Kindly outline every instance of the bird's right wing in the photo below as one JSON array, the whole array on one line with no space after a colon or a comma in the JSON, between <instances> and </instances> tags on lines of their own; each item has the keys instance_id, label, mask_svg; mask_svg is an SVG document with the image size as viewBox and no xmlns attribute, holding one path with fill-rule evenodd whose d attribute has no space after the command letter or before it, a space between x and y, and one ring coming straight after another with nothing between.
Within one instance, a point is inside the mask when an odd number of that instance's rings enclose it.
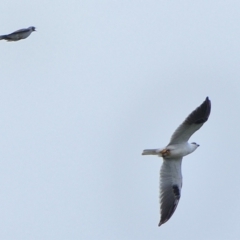
<instances>
[{"instance_id":1,"label":"bird's right wing","mask_svg":"<svg viewBox=\"0 0 240 240\"><path fill-rule=\"evenodd\" d=\"M211 108L211 103L208 97L207 97L204 102L191 113L185 120L176 130L173 134L171 138L170 142L168 145L178 144L180 143L187 142L194 132L201 128L202 125L207 121L210 114Z\"/></svg>"},{"instance_id":2,"label":"bird's right wing","mask_svg":"<svg viewBox=\"0 0 240 240\"><path fill-rule=\"evenodd\" d=\"M174 159L168 159L163 159L163 163L161 167L160 174L160 212L161 218L158 226L160 226L169 220L173 214L177 206L180 199L182 185L182 181L181 166L182 158Z\"/></svg>"}]
</instances>

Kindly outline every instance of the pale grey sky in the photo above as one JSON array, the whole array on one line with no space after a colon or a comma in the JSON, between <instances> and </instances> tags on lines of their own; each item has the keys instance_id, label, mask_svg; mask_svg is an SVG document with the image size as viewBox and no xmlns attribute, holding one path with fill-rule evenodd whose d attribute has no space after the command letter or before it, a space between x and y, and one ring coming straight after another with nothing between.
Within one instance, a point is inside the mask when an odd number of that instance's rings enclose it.
<instances>
[{"instance_id":1,"label":"pale grey sky","mask_svg":"<svg viewBox=\"0 0 240 240\"><path fill-rule=\"evenodd\" d=\"M14 0L0 3L1 15L0 34L7 34L24 27L35 26L38 30L25 40L11 43L0 41L1 63L0 98L0 207L0 240L64 239L151 240L160 239L173 240L177 239L192 240L240 240L239 218L240 214L239 200L240 166L238 152L239 147L240 63L240 1L234 1L113 1L95 0L73 1ZM201 145L194 153L184 158L182 169L183 173L183 184L182 195L177 210L167 223L158 228L159 216L158 190L161 159L156 157L141 157L142 149L160 147L167 144L174 130L192 110L202 103L207 95L212 100L212 112L208 121L191 139Z\"/></svg>"}]
</instances>

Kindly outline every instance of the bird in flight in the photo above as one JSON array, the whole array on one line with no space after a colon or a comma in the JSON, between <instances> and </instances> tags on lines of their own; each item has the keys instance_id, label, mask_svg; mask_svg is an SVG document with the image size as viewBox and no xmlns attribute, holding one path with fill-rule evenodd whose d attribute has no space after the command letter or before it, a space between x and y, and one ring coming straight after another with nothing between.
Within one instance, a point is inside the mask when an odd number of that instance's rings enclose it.
<instances>
[{"instance_id":1,"label":"bird in flight","mask_svg":"<svg viewBox=\"0 0 240 240\"><path fill-rule=\"evenodd\" d=\"M33 31L36 31L35 27L31 26L31 27L23 29L18 30L12 33L5 35L0 35L0 40L15 41L16 41L27 38Z\"/></svg>"},{"instance_id":2,"label":"bird in flight","mask_svg":"<svg viewBox=\"0 0 240 240\"><path fill-rule=\"evenodd\" d=\"M204 102L191 113L180 126L176 129L171 138L169 143L166 147L157 149L144 149L142 155L156 155L163 158L163 163L160 170L160 213L161 217L158 226L160 226L165 223L170 219L177 207L181 194L182 182L181 165L183 157L191 153L196 150L200 145L194 142L188 143L189 138L198 130L202 127L203 124L207 121L210 114L211 108L211 103L208 97L207 97Z\"/></svg>"}]
</instances>

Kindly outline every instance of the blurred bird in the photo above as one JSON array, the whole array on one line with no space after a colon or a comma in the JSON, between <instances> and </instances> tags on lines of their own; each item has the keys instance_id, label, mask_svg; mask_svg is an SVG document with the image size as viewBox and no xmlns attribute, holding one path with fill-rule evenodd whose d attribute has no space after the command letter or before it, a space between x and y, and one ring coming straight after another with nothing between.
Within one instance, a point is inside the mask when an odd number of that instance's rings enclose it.
<instances>
[{"instance_id":1,"label":"blurred bird","mask_svg":"<svg viewBox=\"0 0 240 240\"><path fill-rule=\"evenodd\" d=\"M18 30L10 34L6 35L0 35L0 40L4 40L2 39L9 41L16 41L27 38L33 31L37 31L35 29L35 27L31 26L31 27L23 29Z\"/></svg>"},{"instance_id":2,"label":"blurred bird","mask_svg":"<svg viewBox=\"0 0 240 240\"><path fill-rule=\"evenodd\" d=\"M161 218L158 226L160 226L169 220L173 214L177 206L180 199L182 184L182 179L181 168L182 158L196 150L199 146L196 142L188 143L189 138L198 130L202 127L203 124L207 121L210 114L211 108L211 103L208 96L203 103L190 114L180 126L176 129L171 138L170 143L166 147L158 149L149 149L143 150L142 155L156 155L163 158L163 163L160 172L160 212Z\"/></svg>"}]
</instances>

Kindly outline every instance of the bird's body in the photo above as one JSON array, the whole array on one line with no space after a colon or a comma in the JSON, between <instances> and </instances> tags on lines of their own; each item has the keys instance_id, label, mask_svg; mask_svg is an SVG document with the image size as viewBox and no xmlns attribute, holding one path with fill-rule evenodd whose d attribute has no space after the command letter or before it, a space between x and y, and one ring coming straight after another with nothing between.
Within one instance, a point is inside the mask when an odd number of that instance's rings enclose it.
<instances>
[{"instance_id":1,"label":"bird's body","mask_svg":"<svg viewBox=\"0 0 240 240\"><path fill-rule=\"evenodd\" d=\"M35 29L35 27L28 27L30 28L21 29L14 32L10 34L6 35L0 35L0 40L15 41L16 41L27 38L33 31L37 31Z\"/></svg>"},{"instance_id":2,"label":"bird's body","mask_svg":"<svg viewBox=\"0 0 240 240\"><path fill-rule=\"evenodd\" d=\"M177 144L171 145L166 146L165 148L155 149L147 149L143 151L142 155L158 155L159 157L163 157L167 159L170 158L176 158L183 157L195 151L198 146L196 143L196 145L190 144L186 142L186 143Z\"/></svg>"},{"instance_id":3,"label":"bird's body","mask_svg":"<svg viewBox=\"0 0 240 240\"><path fill-rule=\"evenodd\" d=\"M173 134L171 138L170 142L166 147L157 149L147 149L143 151L142 155L156 155L163 158L163 163L160 172L160 210L161 218L159 223L159 227L170 219L176 208L181 196L182 180L181 168L182 158L196 150L199 146L196 142L188 143L189 139L195 131L196 131L207 121L210 114L211 108L211 102L207 97L206 100L186 118L184 122L179 126Z\"/></svg>"}]
</instances>

